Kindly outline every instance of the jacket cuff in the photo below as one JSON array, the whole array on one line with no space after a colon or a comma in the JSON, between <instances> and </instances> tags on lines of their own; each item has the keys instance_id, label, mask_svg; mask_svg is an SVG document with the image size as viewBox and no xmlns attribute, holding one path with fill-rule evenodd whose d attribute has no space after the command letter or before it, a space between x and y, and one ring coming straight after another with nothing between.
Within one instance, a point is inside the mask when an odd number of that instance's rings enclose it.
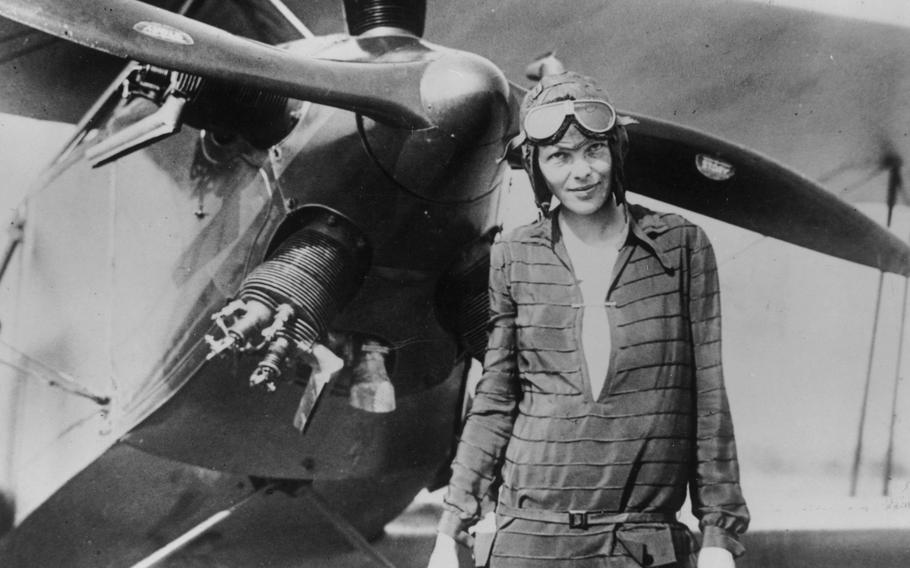
<instances>
[{"instance_id":1,"label":"jacket cuff","mask_svg":"<svg viewBox=\"0 0 910 568\"><path fill-rule=\"evenodd\" d=\"M473 547L473 537L466 531L467 527L463 519L457 514L450 510L444 509L437 527L437 532L450 536L461 545L469 548Z\"/></svg>"},{"instance_id":2,"label":"jacket cuff","mask_svg":"<svg viewBox=\"0 0 910 568\"><path fill-rule=\"evenodd\" d=\"M720 527L708 525L703 528L703 536L702 547L716 547L725 549L732 553L734 557L740 557L745 551L745 547L741 544L736 536Z\"/></svg>"}]
</instances>

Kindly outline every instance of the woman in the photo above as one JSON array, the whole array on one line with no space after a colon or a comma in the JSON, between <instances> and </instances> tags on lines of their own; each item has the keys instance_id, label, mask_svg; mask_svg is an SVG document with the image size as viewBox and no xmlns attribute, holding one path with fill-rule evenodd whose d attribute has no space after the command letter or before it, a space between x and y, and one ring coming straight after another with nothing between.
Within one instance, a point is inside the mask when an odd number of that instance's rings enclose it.
<instances>
[{"instance_id":1,"label":"woman","mask_svg":"<svg viewBox=\"0 0 910 568\"><path fill-rule=\"evenodd\" d=\"M676 517L690 489L694 514L699 518L704 542L696 564L701 568L731 567L743 549L737 538L748 526L749 515L740 490L735 444L721 368L719 288L713 251L703 231L676 214L659 214L625 202L622 166L628 144L623 117L618 117L606 94L589 78L572 73L547 76L525 98L521 111L523 157L543 218L536 223L518 229L495 244L491 254L491 323L484 370L459 445L430 567L456 566L456 543L470 543L466 529L479 519L482 501L498 481L497 529L489 559L489 566L694 566L692 538ZM552 213L548 209L553 196L560 204Z\"/></svg>"}]
</instances>

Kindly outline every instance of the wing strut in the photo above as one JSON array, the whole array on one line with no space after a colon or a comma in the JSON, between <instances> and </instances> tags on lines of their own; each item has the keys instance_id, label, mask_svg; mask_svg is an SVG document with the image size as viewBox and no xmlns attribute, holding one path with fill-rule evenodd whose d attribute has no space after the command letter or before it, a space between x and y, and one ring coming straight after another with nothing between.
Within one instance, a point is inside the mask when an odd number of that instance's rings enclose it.
<instances>
[{"instance_id":1,"label":"wing strut","mask_svg":"<svg viewBox=\"0 0 910 568\"><path fill-rule=\"evenodd\" d=\"M227 508L215 513L180 536L137 563L130 568L152 568L171 556L213 527L223 522L240 509L255 499L279 490L301 498L314 510L321 515L355 548L370 558L376 566L383 568L396 568L396 566L371 545L349 521L335 511L312 489L312 485L307 482L301 484L273 481L265 483L241 500Z\"/></svg>"},{"instance_id":2,"label":"wing strut","mask_svg":"<svg viewBox=\"0 0 910 568\"><path fill-rule=\"evenodd\" d=\"M303 38L309 39L315 37L315 35L286 5L282 0L268 0L269 2L281 15Z\"/></svg>"},{"instance_id":3,"label":"wing strut","mask_svg":"<svg viewBox=\"0 0 910 568\"><path fill-rule=\"evenodd\" d=\"M881 301L883 290L885 270L880 269L870 346L858 427L858 432L851 470L849 496L856 496L863 448L863 441L872 374L873 361L881 309ZM893 454L894 429L896 418L896 400L899 386L905 330L908 289L910 282L910 276L905 274L900 328L895 376L892 388L893 394L889 428L888 444L886 454L882 494L888 496ZM883 165L890 170L886 199L887 211L886 228L890 230L893 218L893 213L899 193L904 190L900 173L902 162L899 157L888 157Z\"/></svg>"},{"instance_id":4,"label":"wing strut","mask_svg":"<svg viewBox=\"0 0 910 568\"><path fill-rule=\"evenodd\" d=\"M305 500L312 508L318 512L353 546L372 559L376 566L380 566L384 568L397 568L364 538L362 534L345 518L336 512L313 490L311 485L307 484L302 486L296 494Z\"/></svg>"},{"instance_id":5,"label":"wing strut","mask_svg":"<svg viewBox=\"0 0 910 568\"><path fill-rule=\"evenodd\" d=\"M882 495L888 497L889 493L892 470L895 428L897 417L897 403L901 378L900 376L903 357L903 350L906 327L907 314L908 288L910 288L910 277L905 277L904 281L901 308L901 317L898 344L898 352L892 388L891 411L889 417L889 428L888 439L883 476ZM902 163L899 157L893 157L888 164L890 169L889 182L889 211L893 210L898 194L904 190L900 172Z\"/></svg>"},{"instance_id":6,"label":"wing strut","mask_svg":"<svg viewBox=\"0 0 910 568\"><path fill-rule=\"evenodd\" d=\"M856 496L863 446L863 440L866 418L866 414L870 390L875 348L877 337L877 332L881 309L881 301L885 272L880 270L876 298L876 302L867 366L867 370L862 399L860 413L856 446L855 447L851 471L849 496L854 497ZM890 226L890 215L889 217L889 228Z\"/></svg>"},{"instance_id":7,"label":"wing strut","mask_svg":"<svg viewBox=\"0 0 910 568\"><path fill-rule=\"evenodd\" d=\"M903 286L902 307L898 347L898 352L892 389L891 408L889 419L889 426L888 439L882 483L882 495L888 497L890 492L890 483L892 474L895 431L897 416L897 404L901 379L900 374L903 357L903 348L906 328L908 291L910 287L910 277L905 277Z\"/></svg>"},{"instance_id":8,"label":"wing strut","mask_svg":"<svg viewBox=\"0 0 910 568\"><path fill-rule=\"evenodd\" d=\"M134 565L130 568L151 568L169 557L194 540L208 530L224 521L239 509L254 499L277 489L276 484L266 484L249 494L240 501L225 509L217 512L184 533L180 536Z\"/></svg>"}]
</instances>

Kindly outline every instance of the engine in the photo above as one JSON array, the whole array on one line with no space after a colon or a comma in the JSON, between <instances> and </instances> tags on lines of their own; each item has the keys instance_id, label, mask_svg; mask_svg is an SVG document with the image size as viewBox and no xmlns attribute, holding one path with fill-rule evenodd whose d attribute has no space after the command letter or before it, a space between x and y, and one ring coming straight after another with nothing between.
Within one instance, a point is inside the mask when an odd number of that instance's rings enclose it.
<instances>
[{"instance_id":1,"label":"engine","mask_svg":"<svg viewBox=\"0 0 910 568\"><path fill-rule=\"evenodd\" d=\"M334 352L320 343L326 340L329 325L334 317L356 293L370 264L370 248L355 226L342 217L327 211L320 211L313 215L298 229L279 244L264 262L251 271L244 280L236 298L212 317L221 333L206 337L210 347L209 359L226 351L261 354L260 360L250 379L251 385L263 385L271 391L290 359L299 357L313 369L336 370L341 365L333 362Z\"/></svg>"}]
</instances>

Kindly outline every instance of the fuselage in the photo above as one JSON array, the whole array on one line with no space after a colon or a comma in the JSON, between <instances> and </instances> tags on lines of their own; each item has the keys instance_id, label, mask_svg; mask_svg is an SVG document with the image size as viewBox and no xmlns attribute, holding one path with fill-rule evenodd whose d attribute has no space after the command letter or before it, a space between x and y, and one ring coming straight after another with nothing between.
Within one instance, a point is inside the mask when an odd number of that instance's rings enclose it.
<instances>
[{"instance_id":1,"label":"fuselage","mask_svg":"<svg viewBox=\"0 0 910 568\"><path fill-rule=\"evenodd\" d=\"M301 54L335 60L428 62L419 95L436 126L413 131L391 127L351 112L300 101L289 101L288 110L296 125L279 143L259 149L241 137L226 137L201 125L183 125L181 132L93 169L85 154L143 114L149 101L126 99L99 107L29 200L24 244L21 314L16 343L25 354L111 398L104 411L108 444L118 439L156 455L215 470L269 478L340 481L385 476L409 480L392 494L375 497L405 503L445 463L460 416L462 387L469 357L439 295L460 293L450 285L469 258L476 265L495 226L499 194L500 157L511 119L508 85L492 64L472 55L431 46L409 35L360 39L343 36L302 41L286 47ZM249 388L247 381L256 354L207 359L205 335L213 330L211 316L236 294L245 277L298 226L315 215L331 215L357 229L371 249L370 263L356 293L329 324L333 332L373 338L392 348L386 364L398 400L395 412L368 413L349 404L343 386L328 384L303 434L292 425L306 375L291 368L274 393ZM52 322L54 334L34 322Z\"/></svg>"}]
</instances>

